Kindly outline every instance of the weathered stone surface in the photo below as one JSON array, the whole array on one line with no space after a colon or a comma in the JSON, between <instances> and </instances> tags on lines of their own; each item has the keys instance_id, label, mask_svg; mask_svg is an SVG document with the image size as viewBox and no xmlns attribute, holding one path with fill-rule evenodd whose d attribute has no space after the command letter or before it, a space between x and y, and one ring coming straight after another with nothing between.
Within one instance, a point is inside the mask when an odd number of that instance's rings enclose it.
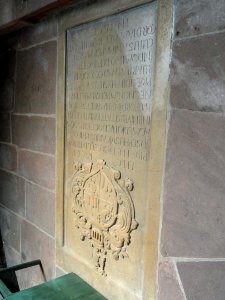
<instances>
[{"instance_id":1,"label":"weathered stone surface","mask_svg":"<svg viewBox=\"0 0 225 300\"><path fill-rule=\"evenodd\" d=\"M56 266L56 277L59 277L64 275L68 273L65 272L60 268Z\"/></svg>"},{"instance_id":2,"label":"weathered stone surface","mask_svg":"<svg viewBox=\"0 0 225 300\"><path fill-rule=\"evenodd\" d=\"M140 260L147 246L144 233L147 225L146 209L148 198L145 187L145 183L149 160L148 152L150 139L151 113L155 60L156 32L156 2L95 22L72 28L67 31L66 58L66 79L65 86L66 90L65 111L65 163L64 184L65 218L64 224L65 244L71 254L71 263L86 265L90 271L90 280L108 299L131 299L142 298L143 291L142 286L143 267ZM95 265L99 274L107 273L110 279L108 287L104 287L104 277L99 278L91 273ZM135 187L128 193L128 182L127 177L132 178ZM80 224L82 219L86 219L90 230L88 235L85 223ZM130 259L122 259L128 252ZM132 240L129 246L125 246L128 239ZM99 242L103 250L97 250ZM91 236L92 250L89 242ZM87 272L80 273L85 277ZM138 222L139 226L134 225Z\"/></svg>"},{"instance_id":3,"label":"weathered stone surface","mask_svg":"<svg viewBox=\"0 0 225 300\"><path fill-rule=\"evenodd\" d=\"M7 170L16 171L17 169L17 153L16 148L14 145L2 144L0 142L0 168L9 169Z\"/></svg>"},{"instance_id":4,"label":"weathered stone surface","mask_svg":"<svg viewBox=\"0 0 225 300\"><path fill-rule=\"evenodd\" d=\"M0 206L0 226L2 234L2 238L5 246L5 245L14 249L19 252L20 252L20 244L21 224L21 218L9 211Z\"/></svg>"},{"instance_id":5,"label":"weathered stone surface","mask_svg":"<svg viewBox=\"0 0 225 300\"><path fill-rule=\"evenodd\" d=\"M6 0L0 0L0 26L7 23L11 22L15 17L15 11L14 4L14 0L10 0L4 1Z\"/></svg>"},{"instance_id":6,"label":"weathered stone surface","mask_svg":"<svg viewBox=\"0 0 225 300\"><path fill-rule=\"evenodd\" d=\"M225 4L224 0L218 0L214 1L208 0L188 0L190 1L182 0L177 1L176 18L175 33L177 37L193 36L194 35L211 32L217 31L225 29L224 18Z\"/></svg>"},{"instance_id":7,"label":"weathered stone surface","mask_svg":"<svg viewBox=\"0 0 225 300\"><path fill-rule=\"evenodd\" d=\"M174 43L173 52L171 84L171 93L170 97L172 106L179 108L184 108L192 110L209 111L216 111L225 112L225 77L224 73L225 67L225 53L223 50L225 47L225 33L217 33L219 34L210 35L199 38L190 39L176 42Z\"/></svg>"},{"instance_id":8,"label":"weathered stone surface","mask_svg":"<svg viewBox=\"0 0 225 300\"><path fill-rule=\"evenodd\" d=\"M21 249L22 261L27 261L36 259L40 258L42 262L47 278L50 279L54 276L55 272L55 243L54 239L40 231L28 222L24 221L23 220L21 230ZM36 280L36 275L34 278L29 278L33 281ZM41 274L38 274L38 278L39 276Z\"/></svg>"},{"instance_id":9,"label":"weathered stone surface","mask_svg":"<svg viewBox=\"0 0 225 300\"><path fill-rule=\"evenodd\" d=\"M184 289L188 300L224 300L225 290L224 277L225 279L225 262L190 262L186 263L180 262L177 266Z\"/></svg>"},{"instance_id":10,"label":"weathered stone surface","mask_svg":"<svg viewBox=\"0 0 225 300\"><path fill-rule=\"evenodd\" d=\"M4 171L0 170L0 203L6 207L19 214L23 216L24 216L25 210L25 188L24 186L25 184L23 179L15 175L10 174Z\"/></svg>"},{"instance_id":11,"label":"weathered stone surface","mask_svg":"<svg viewBox=\"0 0 225 300\"><path fill-rule=\"evenodd\" d=\"M14 0L15 4L16 16L18 18L22 17L27 14L34 12L39 9L40 9L45 6L52 3L56 2L56 0L40 0L38 1L34 0L24 1L18 0Z\"/></svg>"},{"instance_id":12,"label":"weathered stone surface","mask_svg":"<svg viewBox=\"0 0 225 300\"><path fill-rule=\"evenodd\" d=\"M5 78L3 82L2 81L0 78L0 107L1 111L11 111L13 110L14 100L14 89L15 83L14 85L14 80L10 78Z\"/></svg>"},{"instance_id":13,"label":"weathered stone surface","mask_svg":"<svg viewBox=\"0 0 225 300\"><path fill-rule=\"evenodd\" d=\"M173 263L169 262L163 262L159 264L158 284L158 300L185 300L178 281L177 278Z\"/></svg>"},{"instance_id":14,"label":"weathered stone surface","mask_svg":"<svg viewBox=\"0 0 225 300\"><path fill-rule=\"evenodd\" d=\"M18 164L19 174L30 180L34 182L50 189L54 189L55 185L55 161L54 157L49 156L24 150L20 150L18 153Z\"/></svg>"},{"instance_id":15,"label":"weathered stone surface","mask_svg":"<svg viewBox=\"0 0 225 300\"><path fill-rule=\"evenodd\" d=\"M168 133L167 156L165 175L165 179L161 251L164 256L199 257L225 257L225 204L224 200L225 190L224 180L225 176L225 117L222 115L193 112L182 110L177 110L172 113L170 128Z\"/></svg>"},{"instance_id":16,"label":"weathered stone surface","mask_svg":"<svg viewBox=\"0 0 225 300\"><path fill-rule=\"evenodd\" d=\"M6 256L7 267L13 266L18 264L21 263L21 256L19 252L18 252L14 249L5 245L4 244L5 258Z\"/></svg>"},{"instance_id":17,"label":"weathered stone surface","mask_svg":"<svg viewBox=\"0 0 225 300\"><path fill-rule=\"evenodd\" d=\"M18 52L18 59L16 79L16 112L25 113L48 113L55 114L55 105L56 83L56 42L53 41L39 46L34 47L28 50L22 50Z\"/></svg>"},{"instance_id":18,"label":"weathered stone surface","mask_svg":"<svg viewBox=\"0 0 225 300\"><path fill-rule=\"evenodd\" d=\"M54 154L55 152L55 118L41 117L31 116L33 117L13 115L12 118L12 142L20 147L43 152Z\"/></svg>"},{"instance_id":19,"label":"weathered stone surface","mask_svg":"<svg viewBox=\"0 0 225 300\"><path fill-rule=\"evenodd\" d=\"M19 284L20 290L22 290L27 289L40 284L44 283L44 277L42 272L39 266L35 266L25 269L23 269L19 271L16 272L17 278ZM22 261L23 263L23 260Z\"/></svg>"},{"instance_id":20,"label":"weathered stone surface","mask_svg":"<svg viewBox=\"0 0 225 300\"><path fill-rule=\"evenodd\" d=\"M54 236L55 232L55 194L30 183L27 183L26 188L26 213L27 219L51 235Z\"/></svg>"},{"instance_id":21,"label":"weathered stone surface","mask_svg":"<svg viewBox=\"0 0 225 300\"><path fill-rule=\"evenodd\" d=\"M10 114L6 113L0 113L0 141L6 142L10 142L11 137L10 136Z\"/></svg>"},{"instance_id":22,"label":"weathered stone surface","mask_svg":"<svg viewBox=\"0 0 225 300\"><path fill-rule=\"evenodd\" d=\"M46 20L40 23L36 24L21 31L18 38L18 48L22 48L30 46L50 39L56 38L57 32L57 19L54 17Z\"/></svg>"},{"instance_id":23,"label":"weathered stone surface","mask_svg":"<svg viewBox=\"0 0 225 300\"><path fill-rule=\"evenodd\" d=\"M12 111L14 106L14 92L15 82L14 78L15 72L16 58L16 54L15 50L11 50L1 54L0 55L0 64L1 68L0 77L0 110L1 112L6 111Z\"/></svg>"}]
</instances>

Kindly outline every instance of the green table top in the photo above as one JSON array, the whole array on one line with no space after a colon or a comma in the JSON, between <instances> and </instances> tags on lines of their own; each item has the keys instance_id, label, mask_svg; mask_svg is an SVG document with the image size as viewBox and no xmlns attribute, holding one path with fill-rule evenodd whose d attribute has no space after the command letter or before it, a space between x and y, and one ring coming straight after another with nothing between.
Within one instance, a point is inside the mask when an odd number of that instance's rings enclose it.
<instances>
[{"instance_id":1,"label":"green table top","mask_svg":"<svg viewBox=\"0 0 225 300\"><path fill-rule=\"evenodd\" d=\"M100 294L93 288L80 278L80 277L73 273L68 273L70 274L65 275L31 288L15 293L10 296L4 299L11 300L45 300L49 299L60 300L73 300L77 299L88 300L105 300L107 299Z\"/></svg>"}]
</instances>

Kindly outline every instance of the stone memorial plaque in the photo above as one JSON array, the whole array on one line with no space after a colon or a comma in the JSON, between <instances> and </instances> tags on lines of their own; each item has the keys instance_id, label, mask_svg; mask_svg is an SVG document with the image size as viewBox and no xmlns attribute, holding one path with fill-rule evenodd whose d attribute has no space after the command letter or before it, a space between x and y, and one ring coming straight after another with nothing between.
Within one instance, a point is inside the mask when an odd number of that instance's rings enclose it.
<instances>
[{"instance_id":1,"label":"stone memorial plaque","mask_svg":"<svg viewBox=\"0 0 225 300\"><path fill-rule=\"evenodd\" d=\"M67 30L66 49L65 100L64 189L64 245L75 259L85 265L96 278L104 278L106 284L112 285L112 295L114 285L128 292L127 299L141 299L143 284L144 252L145 243L148 176L148 168L151 125L151 115L153 88L156 36L156 1L130 10L71 28ZM104 293L104 287L99 286L99 290ZM111 295L111 299L121 299L115 297Z\"/></svg>"}]
</instances>

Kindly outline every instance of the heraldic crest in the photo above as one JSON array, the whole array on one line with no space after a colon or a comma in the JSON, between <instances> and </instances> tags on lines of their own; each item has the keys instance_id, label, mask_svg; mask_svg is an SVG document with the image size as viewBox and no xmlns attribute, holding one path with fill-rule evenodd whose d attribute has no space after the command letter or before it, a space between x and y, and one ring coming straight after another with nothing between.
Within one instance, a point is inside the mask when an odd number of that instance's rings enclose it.
<instances>
[{"instance_id":1,"label":"heraldic crest","mask_svg":"<svg viewBox=\"0 0 225 300\"><path fill-rule=\"evenodd\" d=\"M80 231L81 241L88 240L93 250L93 257L96 269L100 271L101 274L106 275L105 271L106 259L109 252L115 260L128 257L126 249L130 243L131 237L131 232L139 226L135 218L135 214L133 202L130 193L133 188L133 182L129 179L122 179L120 171L115 170L107 165L104 160L98 160L97 163L88 163L84 164L77 162L75 164L75 172L72 179L72 187L71 189L73 201L73 211L75 215L75 220L76 226Z\"/></svg>"}]
</instances>

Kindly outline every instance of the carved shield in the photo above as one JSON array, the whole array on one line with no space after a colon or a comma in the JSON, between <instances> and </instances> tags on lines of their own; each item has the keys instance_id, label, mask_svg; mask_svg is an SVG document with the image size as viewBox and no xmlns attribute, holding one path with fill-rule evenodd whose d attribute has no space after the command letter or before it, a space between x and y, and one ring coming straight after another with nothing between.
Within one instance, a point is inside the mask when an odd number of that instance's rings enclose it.
<instances>
[{"instance_id":1,"label":"carved shield","mask_svg":"<svg viewBox=\"0 0 225 300\"><path fill-rule=\"evenodd\" d=\"M92 257L95 257L95 267L103 274L105 274L105 267L107 252L111 251L113 258L116 260L127 257L126 246L130 245L130 235L133 230L137 228L138 224L134 217L134 206L129 192L133 189L133 183L129 178L123 180L123 187L119 183L121 176L120 172L108 166L104 160L98 160L96 164L92 163L82 164L78 162L75 163L75 173L72 180L72 186L71 190L74 205L72 209L76 217L76 226L80 231L81 241L88 239L94 252Z\"/></svg>"},{"instance_id":2,"label":"carved shield","mask_svg":"<svg viewBox=\"0 0 225 300\"><path fill-rule=\"evenodd\" d=\"M83 204L85 215L87 215L92 223L100 229L104 229L109 228L115 223L118 205L116 192L114 187L107 175L102 168L97 173L91 174L84 180L83 187Z\"/></svg>"}]
</instances>

